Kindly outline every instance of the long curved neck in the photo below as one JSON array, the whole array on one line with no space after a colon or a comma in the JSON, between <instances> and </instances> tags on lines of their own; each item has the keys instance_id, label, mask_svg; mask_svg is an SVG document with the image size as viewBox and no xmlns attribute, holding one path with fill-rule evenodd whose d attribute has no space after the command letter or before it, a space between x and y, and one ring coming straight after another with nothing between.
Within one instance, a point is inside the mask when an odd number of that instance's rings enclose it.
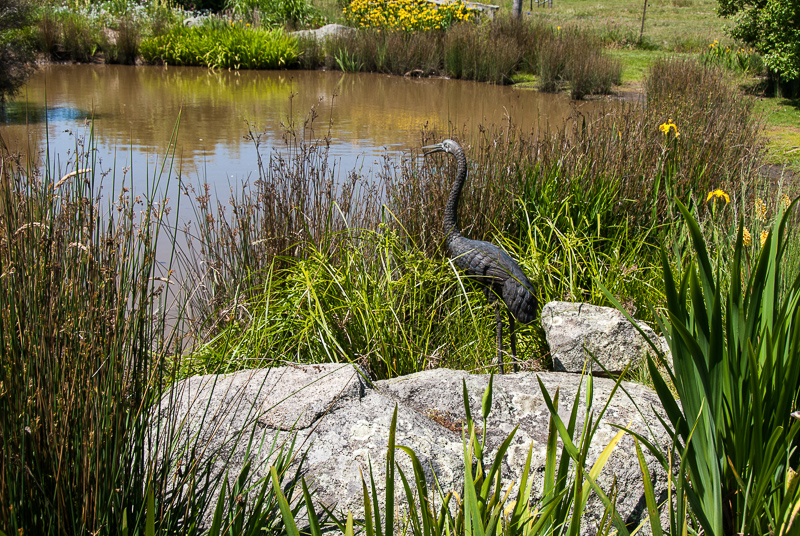
<instances>
[{"instance_id":1,"label":"long curved neck","mask_svg":"<svg viewBox=\"0 0 800 536\"><path fill-rule=\"evenodd\" d=\"M461 236L461 231L458 224L458 205L462 189L466 179L467 171L467 167L466 158L463 149L459 147L453 154L456 159L457 169L455 179L452 185L449 197L445 207L443 223L445 235L447 242L456 237Z\"/></svg>"}]
</instances>

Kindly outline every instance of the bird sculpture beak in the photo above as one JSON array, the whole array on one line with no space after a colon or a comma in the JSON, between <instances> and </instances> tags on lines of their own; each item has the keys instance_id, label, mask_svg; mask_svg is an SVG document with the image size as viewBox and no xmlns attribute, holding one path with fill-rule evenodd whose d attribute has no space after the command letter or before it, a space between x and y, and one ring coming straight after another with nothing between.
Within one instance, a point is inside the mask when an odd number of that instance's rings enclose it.
<instances>
[{"instance_id":1,"label":"bird sculpture beak","mask_svg":"<svg viewBox=\"0 0 800 536\"><path fill-rule=\"evenodd\" d=\"M433 145L427 146L422 147L423 153L425 156L439 152L445 151L444 145L441 143Z\"/></svg>"}]
</instances>

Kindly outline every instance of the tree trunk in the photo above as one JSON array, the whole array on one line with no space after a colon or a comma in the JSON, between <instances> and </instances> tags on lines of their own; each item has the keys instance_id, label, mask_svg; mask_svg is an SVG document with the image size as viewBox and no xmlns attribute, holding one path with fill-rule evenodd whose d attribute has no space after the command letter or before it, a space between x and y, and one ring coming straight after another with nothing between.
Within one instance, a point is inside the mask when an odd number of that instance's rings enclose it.
<instances>
[{"instance_id":1,"label":"tree trunk","mask_svg":"<svg viewBox=\"0 0 800 536\"><path fill-rule=\"evenodd\" d=\"M513 7L512 11L514 19L515 18L517 18L521 17L522 11L522 0L513 0Z\"/></svg>"}]
</instances>

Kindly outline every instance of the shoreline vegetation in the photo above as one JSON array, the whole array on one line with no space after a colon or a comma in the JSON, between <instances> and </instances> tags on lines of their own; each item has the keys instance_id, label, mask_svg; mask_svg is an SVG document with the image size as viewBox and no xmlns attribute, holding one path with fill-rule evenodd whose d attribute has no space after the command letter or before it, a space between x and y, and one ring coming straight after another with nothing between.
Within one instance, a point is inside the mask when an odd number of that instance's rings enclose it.
<instances>
[{"instance_id":1,"label":"shoreline vegetation","mask_svg":"<svg viewBox=\"0 0 800 536\"><path fill-rule=\"evenodd\" d=\"M215 69L323 69L350 72L364 71L416 76L441 76L531 88L549 92L566 92L575 99L606 95L640 98L648 68L659 59L697 58L705 64L722 66L730 75L729 83L738 86L744 98L753 99L768 121L769 164L800 171L800 100L791 97L763 98L781 93L783 87L768 71L760 54L724 36L729 22L715 15L716 0L664 0L649 7L643 28L641 12L615 1L589 6L579 0L563 0L550 7L527 6L521 19L510 18L510 0L503 0L493 21L470 10L461 0L444 9L421 0L379 0L348 3L343 0L199 0L191 4L156 0L140 4L129 0L46 2L36 9L30 26L18 33L20 38L45 61L60 61L200 65ZM293 35L294 30L319 27L329 21L351 26L351 32L322 41Z\"/></svg>"},{"instance_id":2,"label":"shoreline vegetation","mask_svg":"<svg viewBox=\"0 0 800 536\"><path fill-rule=\"evenodd\" d=\"M402 484L412 508L396 519L411 536L577 534L588 492L598 495L607 507L603 533L630 534L612 506L616 489L600 490L586 458L595 429L579 427L575 403L568 424L551 401L543 501L529 506L530 487L504 511L498 469L505 451L490 461L471 416L465 424L465 477L454 512L432 509L421 463L414 464L415 480L394 479L395 444L390 434L384 497L365 476L365 521L321 512L298 467L301 446L291 442L260 446L248 435L252 462L237 476L198 461L224 458L228 451L210 452L170 414L151 412L168 388L187 376L293 363L343 362L362 365L377 380L437 367L492 372L494 312L466 278L454 271L443 250L440 215L449 191L452 162L436 158L389 163L373 177L354 169L335 187L327 140L287 131L284 150L258 160L259 179L224 205L213 202L207 191L186 189L197 217L185 249L177 248L179 228L163 198L149 198L125 185L110 207L96 199L99 178L90 139L63 170L50 159L41 165L1 150L0 175L0 528L5 534L258 534L322 536L318 522L348 536L396 533L393 490ZM655 326L669 341L675 367L664 369L659 355L622 378L650 383L663 404L673 445L665 451L637 436L642 479L649 481L645 450L674 478L673 499L662 504L646 489L647 524L653 534L795 534L800 504L797 451L800 421L792 418L800 391L800 235L796 183L764 177L761 171L770 158L763 116L730 75L760 69L749 52L712 51L698 58L660 58L643 68L642 92L646 105L613 102L593 117L578 115L564 128L537 136L512 121L474 133L422 131L421 145L453 136L464 145L472 171L461 204L461 224L471 238L493 240L518 260L535 285L540 303L559 299L614 306ZM507 81L522 64L554 73L555 89L574 89L604 61L606 41L588 29L499 18L493 23L409 33L371 29L332 41L336 65L445 69ZM91 60L107 38L106 61L131 62L148 46L180 58L197 58L205 38L173 18L173 7L157 0L137 8L123 2L52 5L28 39L46 39L53 58ZM261 31L267 44L252 47L253 57L278 58L295 43L273 25L303 27L321 15L303 2L276 3L273 22L245 1L229 6L234 17L203 23L233 40ZM528 372L548 367L547 345L536 325L519 330L519 353ZM533 43L491 66L487 43ZM309 54L298 44L296 59L329 57L327 48ZM149 182L168 182L170 156ZM492 400L490 382L482 407L484 433ZM569 48L594 42L598 56ZM155 257L164 239L171 245L167 259ZM215 511L211 527L200 527L200 515ZM221 68L230 47L209 58ZM586 57L591 67L556 59ZM309 528L295 523L305 506ZM378 504L387 506L383 533ZM172 280L176 272L186 279L181 289ZM112 45L105 28L117 31ZM259 458L275 467L256 467Z\"/></svg>"}]
</instances>

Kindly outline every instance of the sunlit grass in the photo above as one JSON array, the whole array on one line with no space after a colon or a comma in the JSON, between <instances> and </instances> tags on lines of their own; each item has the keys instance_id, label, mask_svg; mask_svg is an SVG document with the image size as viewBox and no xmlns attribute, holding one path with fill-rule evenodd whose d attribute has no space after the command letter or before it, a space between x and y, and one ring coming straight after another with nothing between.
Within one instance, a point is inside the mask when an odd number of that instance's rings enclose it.
<instances>
[{"instance_id":1,"label":"sunlit grass","mask_svg":"<svg viewBox=\"0 0 800 536\"><path fill-rule=\"evenodd\" d=\"M716 15L717 0L661 0L657 2L648 2L643 36L648 48L677 52L700 51L716 38L723 41L725 21ZM563 27L574 25L592 29L610 45L618 47L636 47L640 37L643 2L631 2L620 0L613 0L606 2L591 2L584 0L553 0L553 7L537 7L535 1L531 9L529 1L523 1L523 15ZM501 0L493 3L501 5L501 12L511 12L512 0Z\"/></svg>"}]
</instances>

